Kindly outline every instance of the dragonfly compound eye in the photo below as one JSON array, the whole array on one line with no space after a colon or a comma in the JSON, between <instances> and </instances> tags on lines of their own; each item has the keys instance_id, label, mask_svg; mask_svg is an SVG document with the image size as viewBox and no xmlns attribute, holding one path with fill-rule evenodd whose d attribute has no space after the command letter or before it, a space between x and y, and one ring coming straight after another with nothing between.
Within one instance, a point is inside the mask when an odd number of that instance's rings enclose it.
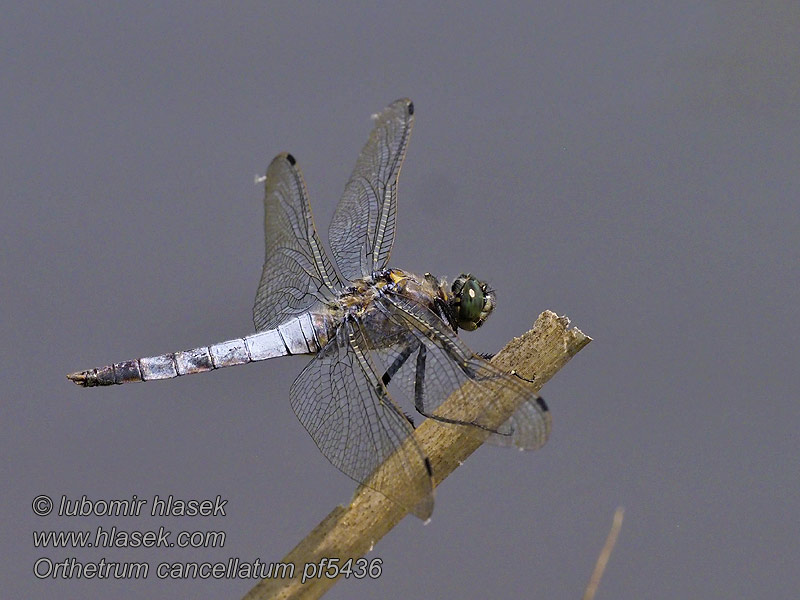
<instances>
[{"instance_id":1,"label":"dragonfly compound eye","mask_svg":"<svg viewBox=\"0 0 800 600\"><path fill-rule=\"evenodd\" d=\"M494 304L493 298L486 285L480 282L470 275L462 275L454 281L452 288L455 297L454 306L459 327L469 331L477 329L484 321L493 308Z\"/></svg>"}]
</instances>

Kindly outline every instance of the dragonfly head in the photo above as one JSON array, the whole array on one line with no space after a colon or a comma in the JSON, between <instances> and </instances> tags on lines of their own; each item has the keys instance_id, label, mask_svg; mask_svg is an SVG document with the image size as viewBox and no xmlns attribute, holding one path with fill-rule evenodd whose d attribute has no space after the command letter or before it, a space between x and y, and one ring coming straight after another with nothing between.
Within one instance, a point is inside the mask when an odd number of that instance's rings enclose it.
<instances>
[{"instance_id":1,"label":"dragonfly head","mask_svg":"<svg viewBox=\"0 0 800 600\"><path fill-rule=\"evenodd\" d=\"M486 283L478 280L470 274L461 274L452 284L453 297L451 301L451 307L459 327L469 331L475 330L482 325L495 306L495 293Z\"/></svg>"}]
</instances>

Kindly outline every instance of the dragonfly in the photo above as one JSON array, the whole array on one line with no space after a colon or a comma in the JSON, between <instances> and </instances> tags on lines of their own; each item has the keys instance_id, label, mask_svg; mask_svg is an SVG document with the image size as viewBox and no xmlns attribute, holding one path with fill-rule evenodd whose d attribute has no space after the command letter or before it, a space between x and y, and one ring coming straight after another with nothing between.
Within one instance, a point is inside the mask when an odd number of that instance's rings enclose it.
<instances>
[{"instance_id":1,"label":"dragonfly","mask_svg":"<svg viewBox=\"0 0 800 600\"><path fill-rule=\"evenodd\" d=\"M421 415L449 427L460 427L497 445L528 449L540 448L549 436L551 421L547 405L522 378L491 365L486 356L473 353L457 335L459 330L472 331L482 326L496 305L496 291L470 274L460 274L451 284L428 273L420 275L387 266L396 231L398 179L414 122L414 103L401 98L373 117L374 124L337 206L327 233L333 261L323 246L313 221L306 185L295 157L282 152L270 164L265 175L265 260L253 310L255 334L192 349L130 360L69 374L68 378L80 386L89 387L166 379L295 354L315 355L290 386L289 398L293 410L324 456L336 467L361 485L370 486L425 521L432 515L434 482L431 462L414 437L414 421L395 401L402 396ZM497 398L512 393L519 404L512 416L497 423ZM452 395L474 408L467 418L446 408ZM375 478L374 473L390 456L398 466L389 478Z\"/></svg>"}]
</instances>

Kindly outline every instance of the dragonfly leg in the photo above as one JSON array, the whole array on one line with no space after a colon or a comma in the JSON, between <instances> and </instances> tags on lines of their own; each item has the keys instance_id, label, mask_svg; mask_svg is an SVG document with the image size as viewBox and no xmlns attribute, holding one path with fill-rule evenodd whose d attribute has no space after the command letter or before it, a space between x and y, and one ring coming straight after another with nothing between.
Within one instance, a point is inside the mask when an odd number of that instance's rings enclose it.
<instances>
[{"instance_id":1,"label":"dragonfly leg","mask_svg":"<svg viewBox=\"0 0 800 600\"><path fill-rule=\"evenodd\" d=\"M449 325L454 332L457 332L458 326L455 316L450 306L444 301L437 297L435 300L435 311L438 316Z\"/></svg>"},{"instance_id":2,"label":"dragonfly leg","mask_svg":"<svg viewBox=\"0 0 800 600\"><path fill-rule=\"evenodd\" d=\"M415 408L421 415L443 423L474 427L481 429L490 433L498 433L497 431L474 422L466 421L439 416L426 411L424 405L424 388L425 368L427 352L425 346L421 344L417 355L415 376L414 397Z\"/></svg>"},{"instance_id":3,"label":"dragonfly leg","mask_svg":"<svg viewBox=\"0 0 800 600\"><path fill-rule=\"evenodd\" d=\"M387 369L381 378L381 381L384 387L388 385L392 378L405 363L413 352L414 349L412 345L408 345L393 362ZM407 413L403 412L403 414L413 428L416 428L413 418Z\"/></svg>"},{"instance_id":4,"label":"dragonfly leg","mask_svg":"<svg viewBox=\"0 0 800 600\"><path fill-rule=\"evenodd\" d=\"M511 370L510 374L515 376L520 379L529 383L533 383L535 380L535 375L529 379L520 375L516 370ZM478 353L478 355L485 360L490 361L495 355L495 353Z\"/></svg>"},{"instance_id":5,"label":"dragonfly leg","mask_svg":"<svg viewBox=\"0 0 800 600\"><path fill-rule=\"evenodd\" d=\"M513 375L522 380L529 383L534 383L535 379L535 375L531 378L529 379L521 375L515 370L511 370L509 374Z\"/></svg>"},{"instance_id":6,"label":"dragonfly leg","mask_svg":"<svg viewBox=\"0 0 800 600\"><path fill-rule=\"evenodd\" d=\"M392 378L405 363L415 349L410 343L398 356L388 368L381 378L381 380L384 386L388 385Z\"/></svg>"}]
</instances>

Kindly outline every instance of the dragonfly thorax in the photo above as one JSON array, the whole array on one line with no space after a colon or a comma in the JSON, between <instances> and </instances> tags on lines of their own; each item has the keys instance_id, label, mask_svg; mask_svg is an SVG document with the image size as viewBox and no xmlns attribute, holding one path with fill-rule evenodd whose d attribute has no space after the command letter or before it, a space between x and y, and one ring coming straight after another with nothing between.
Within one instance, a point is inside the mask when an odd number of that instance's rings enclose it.
<instances>
[{"instance_id":1,"label":"dragonfly thorax","mask_svg":"<svg viewBox=\"0 0 800 600\"><path fill-rule=\"evenodd\" d=\"M423 277L398 269L386 269L363 281L378 294L387 293L395 293L411 298L430 309L451 326L454 331L459 328L469 331L473 331L482 325L491 313L496 303L494 290L470 274L460 274L448 288L446 281L425 272Z\"/></svg>"}]
</instances>

